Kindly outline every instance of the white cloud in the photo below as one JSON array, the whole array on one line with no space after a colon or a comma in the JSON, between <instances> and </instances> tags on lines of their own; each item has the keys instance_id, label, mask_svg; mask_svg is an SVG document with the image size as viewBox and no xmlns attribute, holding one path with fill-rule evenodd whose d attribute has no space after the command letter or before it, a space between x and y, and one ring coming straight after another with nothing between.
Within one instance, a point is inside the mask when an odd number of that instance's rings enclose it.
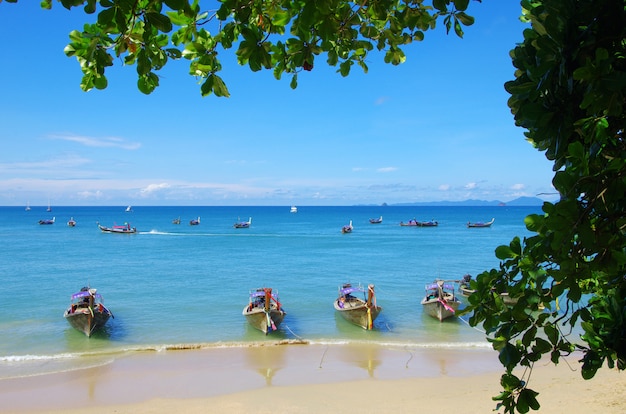
<instances>
[{"instance_id":1,"label":"white cloud","mask_svg":"<svg viewBox=\"0 0 626 414\"><path fill-rule=\"evenodd\" d=\"M146 196L158 191L165 189L170 188L170 185L166 183L162 183L158 184L150 184L147 186L141 189L140 192L142 196Z\"/></svg>"},{"instance_id":2,"label":"white cloud","mask_svg":"<svg viewBox=\"0 0 626 414\"><path fill-rule=\"evenodd\" d=\"M441 191L449 191L451 187L449 184L441 184L443 185L439 185L438 189Z\"/></svg>"},{"instance_id":3,"label":"white cloud","mask_svg":"<svg viewBox=\"0 0 626 414\"><path fill-rule=\"evenodd\" d=\"M472 190L477 188L477 183L473 182L469 182L471 183L468 183L463 187L467 190Z\"/></svg>"},{"instance_id":4,"label":"white cloud","mask_svg":"<svg viewBox=\"0 0 626 414\"><path fill-rule=\"evenodd\" d=\"M135 150L141 147L141 143L128 142L121 138L113 137L108 137L100 138L80 136L70 135L53 135L48 138L73 142L81 144L85 146L94 147L110 147L119 148L127 150Z\"/></svg>"},{"instance_id":5,"label":"white cloud","mask_svg":"<svg viewBox=\"0 0 626 414\"><path fill-rule=\"evenodd\" d=\"M516 191L520 191L525 189L526 186L523 184L519 183L511 186L511 189Z\"/></svg>"},{"instance_id":6,"label":"white cloud","mask_svg":"<svg viewBox=\"0 0 626 414\"><path fill-rule=\"evenodd\" d=\"M397 171L397 168L395 167L382 167L377 169L377 172L381 172L384 173Z\"/></svg>"}]
</instances>

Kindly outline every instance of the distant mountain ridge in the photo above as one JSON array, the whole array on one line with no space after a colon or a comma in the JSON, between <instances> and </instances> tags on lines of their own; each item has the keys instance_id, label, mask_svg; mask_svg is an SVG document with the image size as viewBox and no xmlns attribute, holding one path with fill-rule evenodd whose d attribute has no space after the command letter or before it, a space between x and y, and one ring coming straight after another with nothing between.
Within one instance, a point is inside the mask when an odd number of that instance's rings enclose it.
<instances>
[{"instance_id":1,"label":"distant mountain ridge","mask_svg":"<svg viewBox=\"0 0 626 414\"><path fill-rule=\"evenodd\" d=\"M498 200L489 201L472 199L461 201L440 201L426 202L402 203L390 204L396 206L498 206L502 205L507 206L542 206L545 201L537 197L520 197L507 202L503 202Z\"/></svg>"}]
</instances>

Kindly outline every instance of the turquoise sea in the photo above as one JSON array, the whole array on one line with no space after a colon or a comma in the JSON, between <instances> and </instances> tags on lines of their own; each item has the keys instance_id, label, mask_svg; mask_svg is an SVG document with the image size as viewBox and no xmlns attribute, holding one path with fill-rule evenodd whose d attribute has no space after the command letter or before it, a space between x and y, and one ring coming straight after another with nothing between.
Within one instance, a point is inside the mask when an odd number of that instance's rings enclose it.
<instances>
[{"instance_id":1,"label":"turquoise sea","mask_svg":"<svg viewBox=\"0 0 626 414\"><path fill-rule=\"evenodd\" d=\"M391 347L422 347L489 348L483 333L456 317L442 323L423 314L420 303L426 285L436 278L455 279L499 266L493 250L500 244L508 244L514 236L529 236L522 221L526 215L541 212L540 207L436 207L374 206L317 207L298 206L298 213L290 213L290 206L264 207L138 207L127 213L124 207L54 207L51 213L44 207L0 207L0 242L3 250L0 262L0 379L76 369L104 364L129 353L184 348L239 347L268 342L304 340L313 343L372 342ZM337 317L332 304L340 284L344 282L375 284L378 304L384 308L372 331L365 331ZM89 338L71 328L62 316L72 294L84 286L96 287L115 316L104 330ZM266 286L274 288L288 314L277 332L266 336L248 326L241 313L251 289ZM104 234L96 227L97 222L107 226L128 222L139 230L137 234ZM439 221L438 228L401 227L398 223L412 219ZM485 221L496 218L492 228L466 228L467 221ZM253 218L249 229L234 229L232 223ZM354 228L352 234L341 234L341 228L352 220ZM38 225L39 219L57 218L54 225ZM383 215L382 224L369 224L369 219ZM189 226L189 220L200 216L200 226ZM75 228L65 225L71 216L78 222ZM180 216L180 226L171 222Z\"/></svg>"}]
</instances>

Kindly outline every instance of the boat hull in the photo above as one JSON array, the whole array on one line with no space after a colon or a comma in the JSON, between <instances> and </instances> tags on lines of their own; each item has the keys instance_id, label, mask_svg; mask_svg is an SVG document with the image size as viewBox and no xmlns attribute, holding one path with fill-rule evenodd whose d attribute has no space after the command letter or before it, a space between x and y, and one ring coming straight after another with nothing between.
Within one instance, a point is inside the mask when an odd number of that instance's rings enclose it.
<instances>
[{"instance_id":1,"label":"boat hull","mask_svg":"<svg viewBox=\"0 0 626 414\"><path fill-rule=\"evenodd\" d=\"M455 313L458 309L461 303L455 300L446 301L447 308L440 302L436 299L427 300L425 299L421 301L424 311L430 316L442 321L455 315Z\"/></svg>"},{"instance_id":2,"label":"boat hull","mask_svg":"<svg viewBox=\"0 0 626 414\"><path fill-rule=\"evenodd\" d=\"M247 322L254 328L259 330L265 334L267 334L276 330L282 322L286 314L282 309L279 310L273 306L267 313L263 308L254 307L251 311L249 306L246 306L243 310L242 314L246 317Z\"/></svg>"},{"instance_id":3,"label":"boat hull","mask_svg":"<svg viewBox=\"0 0 626 414\"><path fill-rule=\"evenodd\" d=\"M105 308L102 312L96 306L92 311L88 308L79 308L73 311L71 307L65 311L64 316L70 325L75 329L89 337L97 330L103 327L109 319L111 315Z\"/></svg>"},{"instance_id":4,"label":"boat hull","mask_svg":"<svg viewBox=\"0 0 626 414\"><path fill-rule=\"evenodd\" d=\"M122 228L114 228L116 227L111 228L103 226L98 224L99 229L103 232L106 233L128 234L133 234L137 232L136 228L130 228L126 227Z\"/></svg>"},{"instance_id":5,"label":"boat hull","mask_svg":"<svg viewBox=\"0 0 626 414\"><path fill-rule=\"evenodd\" d=\"M361 327L364 329L369 330L373 329L373 323L381 312L382 308L378 306L372 306L368 307L366 302L357 298L349 301L341 302L339 298L334 301L334 309L347 321Z\"/></svg>"}]
</instances>

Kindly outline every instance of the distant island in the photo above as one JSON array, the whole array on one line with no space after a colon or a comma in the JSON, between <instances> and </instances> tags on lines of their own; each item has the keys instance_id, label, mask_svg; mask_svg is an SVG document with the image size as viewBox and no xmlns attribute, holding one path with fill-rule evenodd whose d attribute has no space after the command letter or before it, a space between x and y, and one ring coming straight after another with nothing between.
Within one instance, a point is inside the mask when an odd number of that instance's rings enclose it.
<instances>
[{"instance_id":1,"label":"distant island","mask_svg":"<svg viewBox=\"0 0 626 414\"><path fill-rule=\"evenodd\" d=\"M439 201L425 202L403 203L398 203L392 204L382 203L383 206L389 205L398 206L537 206L541 207L545 201L537 197L520 197L507 202L503 202L498 200L489 201L483 200L477 200L473 199L461 201Z\"/></svg>"}]
</instances>

